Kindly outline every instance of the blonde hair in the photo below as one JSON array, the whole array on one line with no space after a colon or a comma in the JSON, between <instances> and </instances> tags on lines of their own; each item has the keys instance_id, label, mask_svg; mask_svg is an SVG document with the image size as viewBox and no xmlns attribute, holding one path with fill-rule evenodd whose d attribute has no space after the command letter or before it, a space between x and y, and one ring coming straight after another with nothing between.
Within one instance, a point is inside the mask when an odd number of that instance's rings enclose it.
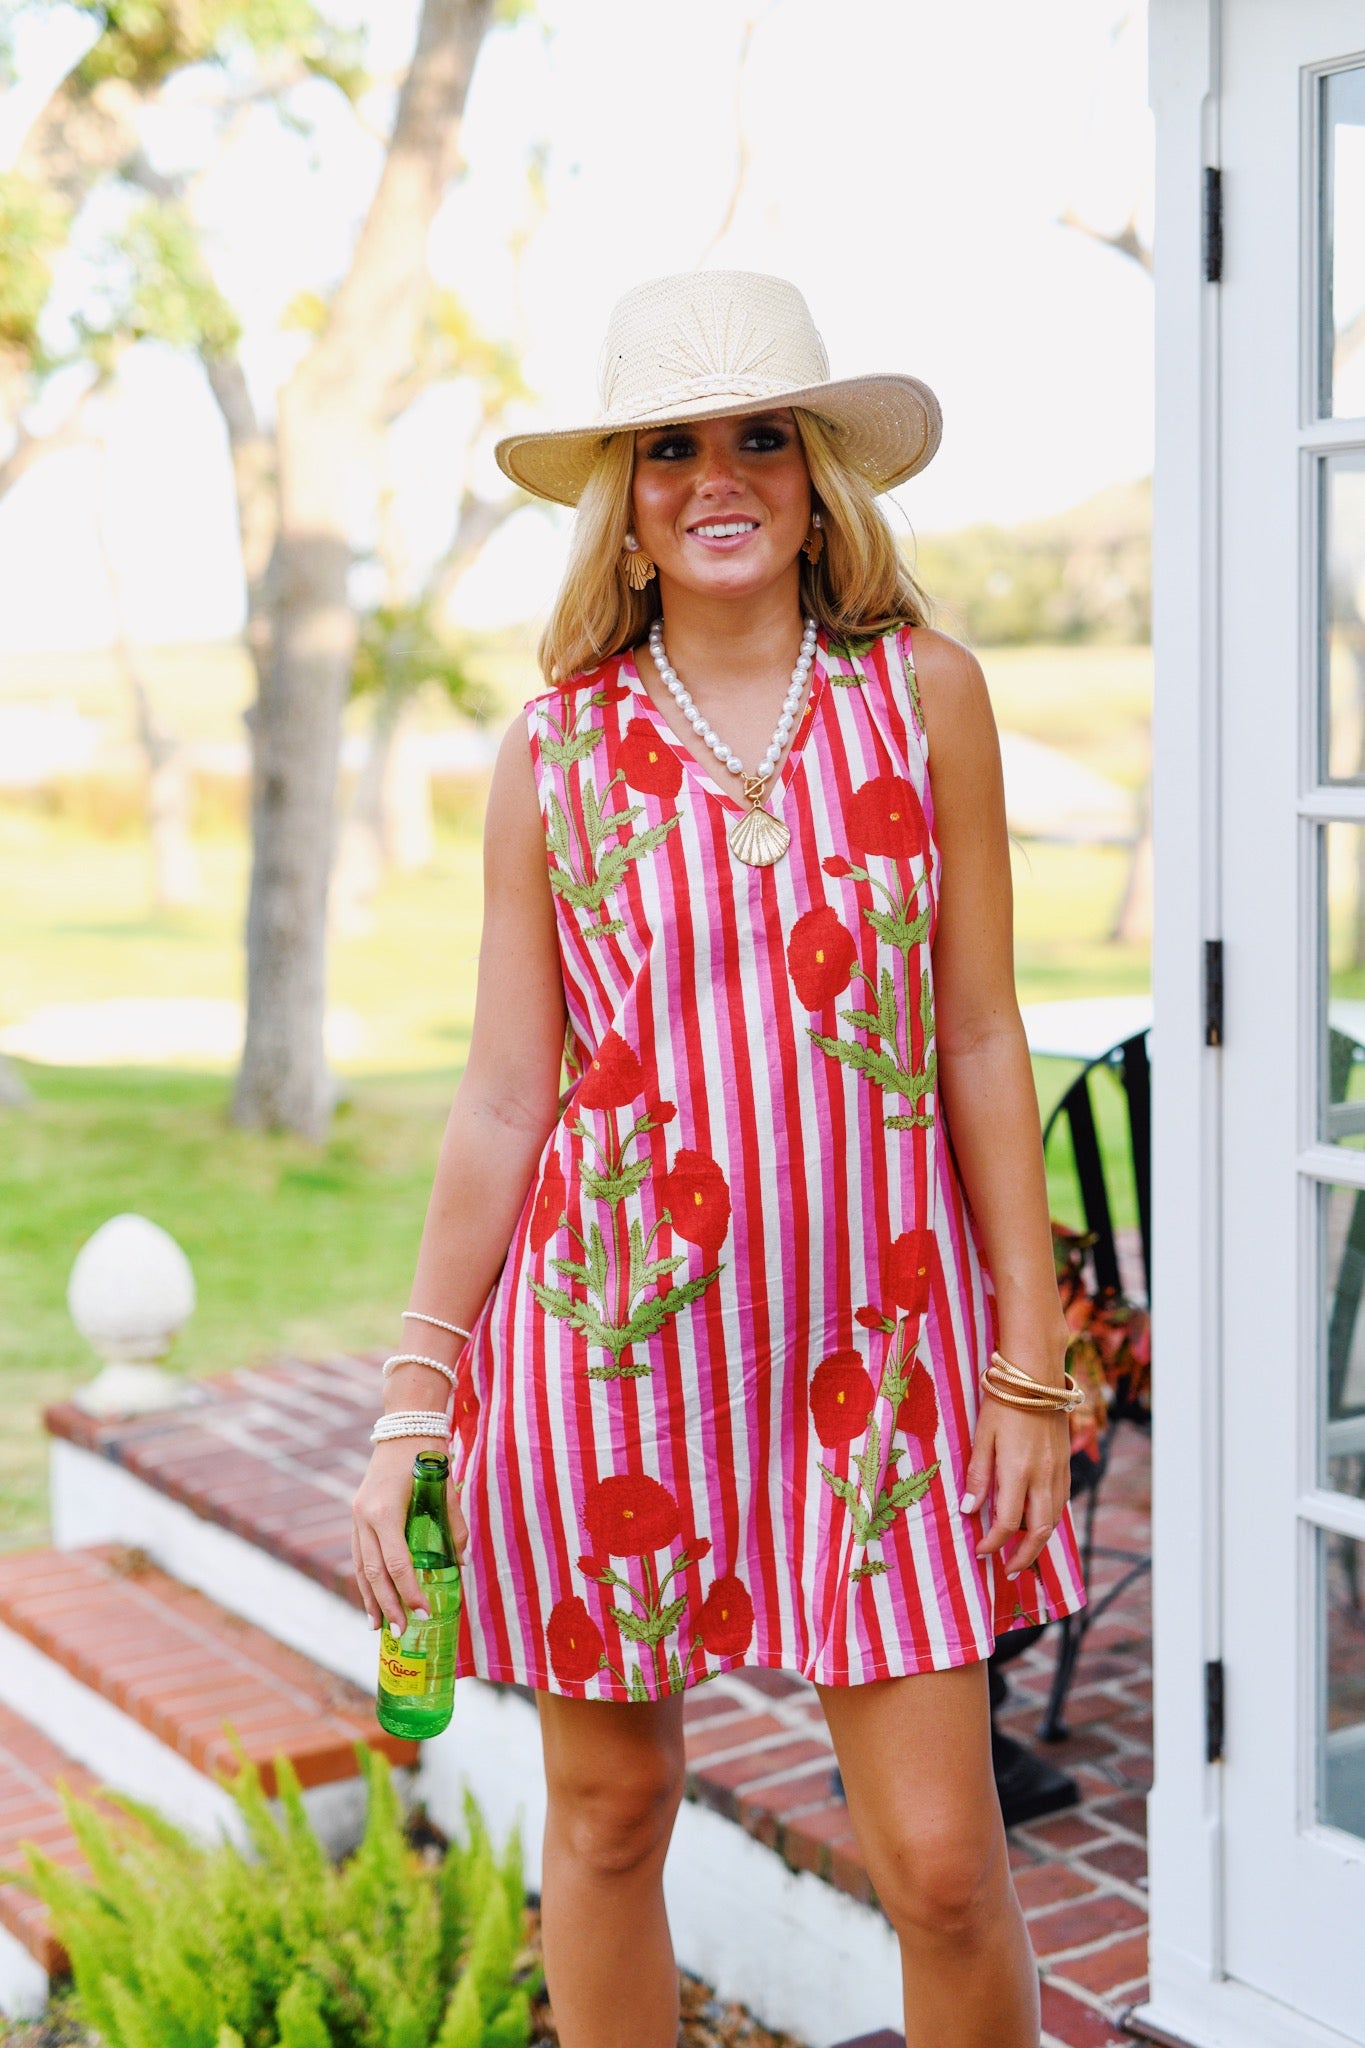
<instances>
[{"instance_id":1,"label":"blonde hair","mask_svg":"<svg viewBox=\"0 0 1365 2048\"><path fill-rule=\"evenodd\" d=\"M814 502L821 513L825 545L818 564L800 559L801 606L836 640L873 637L904 624L926 625L929 603L905 564L869 481L842 460L836 431L816 414L800 407L792 409L811 479ZM622 570L624 539L630 525L635 437L631 431L609 436L580 499L566 573L538 649L541 668L550 684L562 683L642 641L660 609L657 578L637 593L627 585Z\"/></svg>"}]
</instances>

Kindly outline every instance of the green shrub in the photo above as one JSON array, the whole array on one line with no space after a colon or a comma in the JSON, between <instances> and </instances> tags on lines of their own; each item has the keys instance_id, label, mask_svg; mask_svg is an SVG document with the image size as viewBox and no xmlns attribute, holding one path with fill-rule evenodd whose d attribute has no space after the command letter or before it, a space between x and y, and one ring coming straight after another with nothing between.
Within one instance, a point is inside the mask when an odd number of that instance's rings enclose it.
<instances>
[{"instance_id":1,"label":"green shrub","mask_svg":"<svg viewBox=\"0 0 1365 2048\"><path fill-rule=\"evenodd\" d=\"M30 1874L0 1873L41 1896L71 1960L77 2012L109 2048L527 2048L533 1985L521 1965L523 1890L519 1841L514 1836L499 1860L473 1800L467 1801L465 1837L437 1860L409 1846L386 1760L361 1746L369 1802L365 1834L356 1854L333 1867L310 1827L295 1774L285 1759L277 1761L278 1819L249 1764L229 1785L245 1821L254 1857L226 1843L204 1848L139 1801L102 1793L113 1814L66 1794L65 1805L91 1871L87 1880L62 1869L32 1846L25 1850Z\"/></svg>"}]
</instances>

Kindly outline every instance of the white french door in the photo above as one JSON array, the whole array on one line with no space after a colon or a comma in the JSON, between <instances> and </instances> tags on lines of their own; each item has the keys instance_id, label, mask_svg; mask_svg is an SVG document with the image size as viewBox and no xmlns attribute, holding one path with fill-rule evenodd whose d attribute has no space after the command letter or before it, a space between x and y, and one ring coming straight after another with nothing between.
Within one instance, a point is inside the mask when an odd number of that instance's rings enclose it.
<instances>
[{"instance_id":1,"label":"white french door","mask_svg":"<svg viewBox=\"0 0 1365 2048\"><path fill-rule=\"evenodd\" d=\"M1227 1688L1221 1853L1225 1974L1347 2042L1365 2044L1365 0L1225 0L1221 27L1219 110L1225 232L1220 300L1218 465L1222 919L1226 996L1222 1083L1222 1645Z\"/></svg>"}]
</instances>

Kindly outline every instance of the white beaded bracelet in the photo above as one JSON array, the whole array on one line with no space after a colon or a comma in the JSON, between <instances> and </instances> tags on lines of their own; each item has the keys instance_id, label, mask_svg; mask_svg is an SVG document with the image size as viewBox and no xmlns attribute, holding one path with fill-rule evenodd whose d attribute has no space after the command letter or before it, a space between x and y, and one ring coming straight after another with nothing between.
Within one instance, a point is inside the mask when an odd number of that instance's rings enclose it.
<instances>
[{"instance_id":1,"label":"white beaded bracelet","mask_svg":"<svg viewBox=\"0 0 1365 2048\"><path fill-rule=\"evenodd\" d=\"M375 1443L408 1436L430 1436L445 1439L449 1436L448 1418L444 1412L396 1411L380 1416L370 1432L370 1442Z\"/></svg>"},{"instance_id":2,"label":"white beaded bracelet","mask_svg":"<svg viewBox=\"0 0 1365 2048\"><path fill-rule=\"evenodd\" d=\"M421 1354L397 1354L386 1360L381 1376L386 1381L391 1372L400 1366L409 1363L425 1365L439 1372L453 1385L455 1381L455 1369L436 1358Z\"/></svg>"},{"instance_id":3,"label":"white beaded bracelet","mask_svg":"<svg viewBox=\"0 0 1365 2048\"><path fill-rule=\"evenodd\" d=\"M470 1341L472 1333L461 1326L421 1312L409 1310L403 1312L401 1320L417 1320L464 1338Z\"/></svg>"}]
</instances>

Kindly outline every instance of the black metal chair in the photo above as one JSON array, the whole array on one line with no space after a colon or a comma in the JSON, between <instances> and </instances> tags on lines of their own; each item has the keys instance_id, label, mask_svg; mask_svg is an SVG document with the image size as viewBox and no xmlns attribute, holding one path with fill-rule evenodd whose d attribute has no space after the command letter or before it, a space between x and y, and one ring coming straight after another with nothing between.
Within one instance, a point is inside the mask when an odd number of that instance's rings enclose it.
<instances>
[{"instance_id":1,"label":"black metal chair","mask_svg":"<svg viewBox=\"0 0 1365 2048\"><path fill-rule=\"evenodd\" d=\"M1365 1283L1365 1190L1356 1191L1353 1199L1333 1294L1327 1334L1326 1412L1327 1450L1332 1463L1347 1467L1332 1483L1355 1495L1365 1490L1365 1449L1356 1447L1362 1443L1365 1403L1348 1400L1347 1383ZM1348 1034L1333 1027L1328 1042L1329 1137L1359 1136L1365 1129L1365 1102L1349 1100L1352 1068L1365 1061L1365 1046ZM1350 1541L1339 1540L1336 1546L1353 1608L1358 1612L1362 1604L1358 1548Z\"/></svg>"},{"instance_id":2,"label":"black metal chair","mask_svg":"<svg viewBox=\"0 0 1365 2048\"><path fill-rule=\"evenodd\" d=\"M1151 1185L1151 1134L1149 1032L1145 1028L1086 1063L1052 1111L1044 1126L1044 1150L1063 1124L1069 1133L1086 1226L1090 1286L1096 1297L1117 1297L1150 1307ZM1117 1427L1124 1423L1146 1430L1150 1421L1145 1409L1120 1398L1112 1401L1097 1457L1077 1453L1072 1460L1072 1497L1080 1510L1078 1530L1083 1571L1088 1585L1096 1559L1123 1565L1117 1580L1079 1613L1056 1622L1059 1639L1050 1697L1038 1731L1043 1740L1054 1742L1066 1736L1063 1712L1086 1633L1151 1565L1150 1552L1138 1553L1095 1543L1096 1512L1110 1461ZM1130 1159L1138 1220L1138 1253L1125 1276L1114 1228L1115 1203L1111 1198L1112 1163L1108 1168L1100 1144L1093 1089L1108 1074L1118 1080L1126 1108ZM1000 1668L1038 1639L1044 1629L1022 1629L1003 1636L991 1660L993 1694L1004 1694ZM1361 1282L1365 1287L1365 1219L1363 1215Z\"/></svg>"}]
</instances>

